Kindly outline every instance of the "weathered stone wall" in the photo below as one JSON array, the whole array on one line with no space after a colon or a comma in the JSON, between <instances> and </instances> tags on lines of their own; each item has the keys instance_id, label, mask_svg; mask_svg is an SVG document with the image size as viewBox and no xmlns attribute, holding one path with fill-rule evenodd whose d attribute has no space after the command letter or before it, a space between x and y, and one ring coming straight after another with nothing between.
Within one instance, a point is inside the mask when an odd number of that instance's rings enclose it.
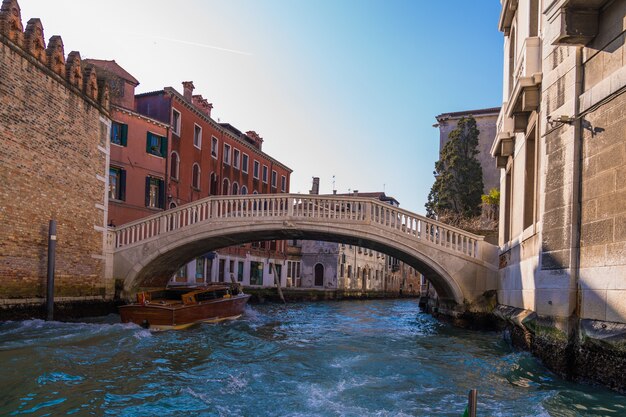
<instances>
[{"instance_id":1,"label":"weathered stone wall","mask_svg":"<svg viewBox=\"0 0 626 417\"><path fill-rule=\"evenodd\" d=\"M56 297L89 297L105 295L104 264L106 193L107 142L109 122L104 104L109 105L106 96L92 89L89 96L84 92L96 84L89 82L91 74L81 66L79 53L72 53L65 67L62 43L60 39L60 57L50 54L56 61L47 61L45 52L37 57L0 33L0 161L0 299L4 305L25 301L36 302L45 295L48 221L57 219ZM68 71L53 71L54 63L63 65ZM16 6L15 2L5 2L7 6ZM14 34L14 39L19 41L19 34ZM44 48L42 39L39 49Z\"/></svg>"}]
</instances>

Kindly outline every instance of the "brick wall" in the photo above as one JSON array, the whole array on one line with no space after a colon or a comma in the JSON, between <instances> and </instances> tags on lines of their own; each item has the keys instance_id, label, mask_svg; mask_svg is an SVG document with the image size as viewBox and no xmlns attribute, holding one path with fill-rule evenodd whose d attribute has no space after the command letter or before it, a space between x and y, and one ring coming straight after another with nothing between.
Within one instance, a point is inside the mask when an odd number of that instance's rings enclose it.
<instances>
[{"instance_id":1,"label":"brick wall","mask_svg":"<svg viewBox=\"0 0 626 417\"><path fill-rule=\"evenodd\" d=\"M82 81L73 85L16 44L0 34L0 263L0 300L41 297L45 294L48 223L50 219L57 219L56 295L60 297L80 297L105 295L103 250L106 203L105 190L105 176L107 161L107 139L109 122L105 108L99 104L97 91L93 100L84 95Z\"/></svg>"}]
</instances>

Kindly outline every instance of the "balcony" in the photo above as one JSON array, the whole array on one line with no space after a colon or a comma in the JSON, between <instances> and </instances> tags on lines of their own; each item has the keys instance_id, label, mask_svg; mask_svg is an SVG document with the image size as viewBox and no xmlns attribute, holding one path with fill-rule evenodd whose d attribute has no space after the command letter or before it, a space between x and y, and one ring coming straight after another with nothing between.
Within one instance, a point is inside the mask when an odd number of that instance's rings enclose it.
<instances>
[{"instance_id":1,"label":"balcony","mask_svg":"<svg viewBox=\"0 0 626 417\"><path fill-rule=\"evenodd\" d=\"M513 85L506 108L506 116L513 119L513 132L525 132L529 114L533 111L537 109L540 103L540 91L542 79L541 52L541 39L538 37L530 37L525 39L514 70Z\"/></svg>"},{"instance_id":2,"label":"balcony","mask_svg":"<svg viewBox=\"0 0 626 417\"><path fill-rule=\"evenodd\" d=\"M506 110L508 102L504 102L497 120L497 133L491 148L490 153L492 157L496 158L496 164L497 168L505 168L508 160L508 156L513 155L515 143L514 122L514 118L506 116Z\"/></svg>"},{"instance_id":3,"label":"balcony","mask_svg":"<svg viewBox=\"0 0 626 417\"><path fill-rule=\"evenodd\" d=\"M558 26L557 36L552 41L552 45L564 45L585 46L597 35L599 22L599 13L602 7L610 1L608 0L565 0L558 10L555 21Z\"/></svg>"},{"instance_id":4,"label":"balcony","mask_svg":"<svg viewBox=\"0 0 626 417\"><path fill-rule=\"evenodd\" d=\"M518 0L501 0L502 8L499 21L499 30L507 36L509 35L513 20L518 7Z\"/></svg>"}]
</instances>

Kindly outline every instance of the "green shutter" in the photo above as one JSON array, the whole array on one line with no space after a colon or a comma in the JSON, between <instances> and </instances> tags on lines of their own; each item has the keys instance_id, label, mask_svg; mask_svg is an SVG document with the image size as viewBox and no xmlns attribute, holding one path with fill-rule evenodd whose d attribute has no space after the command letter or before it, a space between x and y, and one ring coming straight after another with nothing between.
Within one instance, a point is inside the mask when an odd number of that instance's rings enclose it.
<instances>
[{"instance_id":1,"label":"green shutter","mask_svg":"<svg viewBox=\"0 0 626 417\"><path fill-rule=\"evenodd\" d=\"M120 141L122 146L127 146L128 124L121 124L121 133L120 131L121 136Z\"/></svg>"},{"instance_id":2,"label":"green shutter","mask_svg":"<svg viewBox=\"0 0 626 417\"><path fill-rule=\"evenodd\" d=\"M159 182L159 189L158 202L159 208L164 209L165 207L165 184L163 180L158 180Z\"/></svg>"},{"instance_id":3,"label":"green shutter","mask_svg":"<svg viewBox=\"0 0 626 417\"><path fill-rule=\"evenodd\" d=\"M166 137L161 137L161 149L160 149L162 158L163 157L166 157L168 149L168 142Z\"/></svg>"},{"instance_id":4,"label":"green shutter","mask_svg":"<svg viewBox=\"0 0 626 417\"><path fill-rule=\"evenodd\" d=\"M146 177L145 188L145 206L148 207L149 207L150 203L150 177L148 176Z\"/></svg>"},{"instance_id":5,"label":"green shutter","mask_svg":"<svg viewBox=\"0 0 626 417\"><path fill-rule=\"evenodd\" d=\"M148 153L152 153L151 146L151 135L153 135L149 132L147 132L146 145L146 152Z\"/></svg>"},{"instance_id":6,"label":"green shutter","mask_svg":"<svg viewBox=\"0 0 626 417\"><path fill-rule=\"evenodd\" d=\"M121 169L120 172L119 194L119 199L123 201L125 201L126 175L126 170Z\"/></svg>"}]
</instances>

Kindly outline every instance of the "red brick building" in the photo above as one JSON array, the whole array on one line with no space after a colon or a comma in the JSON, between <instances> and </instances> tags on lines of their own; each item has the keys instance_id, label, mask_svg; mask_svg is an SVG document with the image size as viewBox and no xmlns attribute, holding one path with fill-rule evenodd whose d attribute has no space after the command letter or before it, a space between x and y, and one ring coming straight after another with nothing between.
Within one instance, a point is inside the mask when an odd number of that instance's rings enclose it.
<instances>
[{"instance_id":1,"label":"red brick building","mask_svg":"<svg viewBox=\"0 0 626 417\"><path fill-rule=\"evenodd\" d=\"M135 87L140 83L114 61L109 61L89 59L85 61L97 68L98 74L106 80L110 93L112 125L110 135L109 202L107 225L120 225L155 213L166 208L167 157L169 150L168 142L169 124L161 122L143 115L135 111Z\"/></svg>"},{"instance_id":2,"label":"red brick building","mask_svg":"<svg viewBox=\"0 0 626 417\"><path fill-rule=\"evenodd\" d=\"M193 82L183 82L183 95L169 86L159 91L135 95L135 112L130 111L121 104L114 105L113 121L125 121L132 115L143 115L143 126L150 127L146 123L161 127L167 127L166 131L151 131L158 135L165 135L155 146L158 150L159 163L163 162L163 149L167 148L167 166L154 165L154 172L146 171L148 161L145 162L143 176L155 179L165 178L158 191L152 183L154 192L149 192L147 179L145 185L145 205L154 200L153 194L158 193L159 209L173 209L180 205L213 195L233 195L283 193L289 192L289 183L292 170L262 151L263 140L254 130L243 133L229 123L219 123L211 118L212 105L200 95L193 95ZM286 246L284 241L262 242L225 249L197 259L180 270L178 280L195 282L216 281L229 281L231 274L246 285L273 285L274 268L285 283L287 273L282 267L286 258ZM126 155L122 153L116 154L112 153L111 166L125 168ZM137 82L132 77L117 70L117 75L125 81L127 86ZM154 153L148 145L142 152ZM121 219L131 215L115 214ZM132 209L129 203L125 209L128 213ZM153 155L148 155L150 160L156 164ZM130 184L128 170L125 181ZM119 119L123 114L127 114L125 119ZM132 151L128 152L141 152L140 148ZM113 156L121 155L119 160ZM140 137L145 130L138 133Z\"/></svg>"}]
</instances>

